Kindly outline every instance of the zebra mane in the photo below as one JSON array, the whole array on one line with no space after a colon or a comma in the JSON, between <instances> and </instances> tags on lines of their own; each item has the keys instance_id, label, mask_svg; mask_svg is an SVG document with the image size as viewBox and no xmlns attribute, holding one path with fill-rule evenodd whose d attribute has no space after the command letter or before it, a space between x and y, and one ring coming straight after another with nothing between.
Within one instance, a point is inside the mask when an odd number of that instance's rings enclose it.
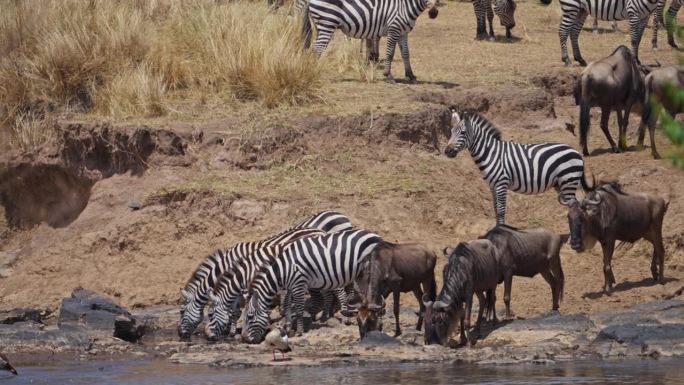
<instances>
[{"instance_id":1,"label":"zebra mane","mask_svg":"<svg viewBox=\"0 0 684 385\"><path fill-rule=\"evenodd\" d=\"M190 277L187 281L184 287L185 290L191 289L197 289L191 284L202 281L205 278L209 276L213 268L213 264L217 263L226 253L227 255L227 250L218 249L208 256L199 264Z\"/></svg>"},{"instance_id":2,"label":"zebra mane","mask_svg":"<svg viewBox=\"0 0 684 385\"><path fill-rule=\"evenodd\" d=\"M491 122L486 118L482 115L476 112L472 112L470 113L464 113L464 119L468 119L470 124L477 124L481 128L483 132L492 135L496 140L501 140L501 133L499 129Z\"/></svg>"}]
</instances>

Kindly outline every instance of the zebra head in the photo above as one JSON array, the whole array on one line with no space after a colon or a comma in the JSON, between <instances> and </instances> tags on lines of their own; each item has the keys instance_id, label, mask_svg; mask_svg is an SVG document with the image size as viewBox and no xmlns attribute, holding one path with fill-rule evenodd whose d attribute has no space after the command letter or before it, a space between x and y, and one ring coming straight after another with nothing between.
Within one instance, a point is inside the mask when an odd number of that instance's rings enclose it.
<instances>
[{"instance_id":1,"label":"zebra head","mask_svg":"<svg viewBox=\"0 0 684 385\"><path fill-rule=\"evenodd\" d=\"M516 3L512 0L493 0L493 9L495 14L499 17L501 25L508 29L512 29L515 25L515 20L514 16L516 8Z\"/></svg>"},{"instance_id":2,"label":"zebra head","mask_svg":"<svg viewBox=\"0 0 684 385\"><path fill-rule=\"evenodd\" d=\"M213 293L209 293L208 314L208 322L205 331L208 340L215 341L219 339L221 335L223 335L230 324L231 320L230 315L230 306L226 306L225 301L222 301L221 298Z\"/></svg>"},{"instance_id":3,"label":"zebra head","mask_svg":"<svg viewBox=\"0 0 684 385\"><path fill-rule=\"evenodd\" d=\"M192 334L197 327L203 320L203 315L202 308L197 301L193 299L191 294L187 291L181 288L181 307L180 312L181 320L178 329L179 337L183 340L189 340Z\"/></svg>"},{"instance_id":4,"label":"zebra head","mask_svg":"<svg viewBox=\"0 0 684 385\"><path fill-rule=\"evenodd\" d=\"M438 16L439 10L438 12L437 6L439 2L438 0L424 0L425 2L425 6L424 10L429 8L428 14L429 18L434 19Z\"/></svg>"},{"instance_id":5,"label":"zebra head","mask_svg":"<svg viewBox=\"0 0 684 385\"><path fill-rule=\"evenodd\" d=\"M242 335L244 341L251 344L256 344L261 342L268 328L270 319L269 318L268 304L260 298L259 294L255 292L246 306L245 311L245 318Z\"/></svg>"},{"instance_id":6,"label":"zebra head","mask_svg":"<svg viewBox=\"0 0 684 385\"><path fill-rule=\"evenodd\" d=\"M450 139L444 151L445 155L451 158L455 157L462 150L467 146L467 129L466 125L469 124L469 116L467 112L460 114L454 109L451 109L452 115L451 124L452 126Z\"/></svg>"}]
</instances>

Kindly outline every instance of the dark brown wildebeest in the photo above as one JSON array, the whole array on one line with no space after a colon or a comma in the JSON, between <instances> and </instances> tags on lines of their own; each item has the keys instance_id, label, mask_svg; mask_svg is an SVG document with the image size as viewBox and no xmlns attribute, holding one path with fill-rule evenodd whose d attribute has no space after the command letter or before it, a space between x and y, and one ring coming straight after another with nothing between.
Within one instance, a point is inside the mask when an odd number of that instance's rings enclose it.
<instances>
[{"instance_id":1,"label":"dark brown wildebeest","mask_svg":"<svg viewBox=\"0 0 684 385\"><path fill-rule=\"evenodd\" d=\"M652 275L654 280L664 282L664 247L662 237L662 224L668 205L662 198L644 194L629 194L624 192L616 182L602 184L597 188L587 194L586 198L581 201L575 201L569 204L568 216L571 239L571 247L578 252L591 249L598 240L601 244L603 252L604 291L610 291L615 281L611 266L611 262L616 241L633 242L643 238L652 243L654 249L651 266Z\"/></svg>"},{"instance_id":2,"label":"dark brown wildebeest","mask_svg":"<svg viewBox=\"0 0 684 385\"><path fill-rule=\"evenodd\" d=\"M679 113L684 112L684 104L679 98L675 98L671 95L669 90L684 89L684 72L679 67L673 66L652 70L645 78L645 96L646 106L643 111L642 119L640 125L637 146L643 146L646 125L648 125L651 147L652 156L656 159L661 158L656 148L654 132L659 115L658 111L661 108L667 112L670 116L674 117ZM653 108L652 103L656 103L657 107Z\"/></svg>"},{"instance_id":3,"label":"dark brown wildebeest","mask_svg":"<svg viewBox=\"0 0 684 385\"><path fill-rule=\"evenodd\" d=\"M424 246L417 244L395 244L387 242L381 242L368 257L368 261L362 269L356 281L357 286L362 299L362 304L357 315L357 319L361 339L370 331L379 329L377 325L381 322L382 311L385 299L391 292L393 296L395 323L395 336L401 335L401 330L399 322L400 298L400 292L413 292L417 299L420 307L416 329L421 330L425 309L422 299L424 292L431 301L436 297L436 285L434 275L434 269L436 262L436 255Z\"/></svg>"},{"instance_id":4,"label":"dark brown wildebeest","mask_svg":"<svg viewBox=\"0 0 684 385\"><path fill-rule=\"evenodd\" d=\"M626 131L630 112L634 106L635 111L641 111L644 94L644 82L643 75L631 50L625 46L621 45L609 56L600 60L590 63L577 80L574 89L575 102L580 108L580 144L585 156L589 155L587 144L587 139L590 123L590 107L601 107L601 117L600 126L615 153L626 151ZM609 116L612 110L616 110L619 130L618 142L619 146L614 143L608 128Z\"/></svg>"},{"instance_id":5,"label":"dark brown wildebeest","mask_svg":"<svg viewBox=\"0 0 684 385\"><path fill-rule=\"evenodd\" d=\"M482 293L490 290L494 292L498 283L512 274L512 266L506 256L499 255L498 250L493 243L485 239L459 243L449 256L449 260L443 271L443 286L436 300L432 302L425 300L426 313L425 338L426 345L435 343L446 345L449 337L456 327L456 323L460 320L460 335L461 343L474 342L470 337L470 317L472 306L472 297L476 293L480 303L480 307L476 324L476 331L481 324L485 301Z\"/></svg>"},{"instance_id":6,"label":"dark brown wildebeest","mask_svg":"<svg viewBox=\"0 0 684 385\"><path fill-rule=\"evenodd\" d=\"M558 310L560 301L563 297L564 279L559 252L561 247L567 240L569 236L560 236L545 228L536 228L520 230L504 224L496 226L479 238L489 240L498 248L499 254L509 256L513 265L513 275L531 278L538 274L542 274L552 290L552 310ZM512 279L504 282L504 300L506 307L506 316L511 317L510 305ZM495 312L493 318L496 322Z\"/></svg>"}]
</instances>

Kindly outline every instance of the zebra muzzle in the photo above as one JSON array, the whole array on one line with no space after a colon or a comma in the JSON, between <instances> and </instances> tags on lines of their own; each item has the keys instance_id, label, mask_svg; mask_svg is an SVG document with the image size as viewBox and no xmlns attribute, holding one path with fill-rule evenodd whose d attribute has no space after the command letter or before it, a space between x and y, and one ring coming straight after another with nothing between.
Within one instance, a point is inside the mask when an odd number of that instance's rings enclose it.
<instances>
[{"instance_id":1,"label":"zebra muzzle","mask_svg":"<svg viewBox=\"0 0 684 385\"><path fill-rule=\"evenodd\" d=\"M434 19L437 17L439 12L437 8L435 6L428 11L428 14L429 18Z\"/></svg>"}]
</instances>

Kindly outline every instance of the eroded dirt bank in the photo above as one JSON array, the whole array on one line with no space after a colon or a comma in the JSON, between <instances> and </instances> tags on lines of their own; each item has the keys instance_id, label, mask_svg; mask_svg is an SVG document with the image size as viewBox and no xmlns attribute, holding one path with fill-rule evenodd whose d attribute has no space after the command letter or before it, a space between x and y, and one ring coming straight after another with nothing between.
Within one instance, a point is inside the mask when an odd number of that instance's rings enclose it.
<instances>
[{"instance_id":1,"label":"eroded dirt bank","mask_svg":"<svg viewBox=\"0 0 684 385\"><path fill-rule=\"evenodd\" d=\"M480 111L502 129L504 139L526 142L555 141L578 144L573 133L577 111L566 89L572 81L560 73L529 80L542 88L506 86L495 89L457 87L438 93L417 94L414 99L423 107L407 112L364 111L350 116L296 115L275 119L255 117L160 127L65 123L59 140L34 154L7 153L0 158L0 198L4 219L0 224L0 311L31 306L57 314L61 300L78 285L104 293L134 312L155 311L153 306L164 306L164 324L151 343L140 346L75 330L77 352L112 352L117 351L164 355L180 362L218 362L226 365L255 363L235 358L222 362L218 357L227 351L241 357L254 350L260 358L271 353L259 348L232 344L180 344L170 331L177 318L178 291L198 263L213 250L244 240L255 240L273 234L317 210L336 209L348 215L359 226L375 230L391 241L423 243L434 250L477 237L494 223L490 192L466 152L451 160L439 154L448 137L448 105ZM595 129L590 135L591 156L586 159L589 170L605 179L618 179L626 189L660 195L671 203L664 223L666 284L654 284L649 277L651 246L642 241L617 251L612 265L618 282L612 295L601 293L601 248L580 255L564 246L561 255L567 284L560 315L549 318L551 332L544 332L544 321L515 321L492 332L474 349L451 350L422 346L422 337L410 330L411 310L401 314L406 334L386 348L356 344L355 326L325 325L294 341L300 354L294 363L327 354L335 362L391 356L390 350L402 352L395 359L483 360L528 357L549 358L540 353L547 344L556 357L590 354L620 355L622 343L596 342L600 332L612 325L599 314L645 314L645 310L629 310L640 303L680 298L684 275L684 174L665 160L651 160L649 150L615 154L605 152L606 142ZM510 195L506 222L519 227L545 226L559 233L567 232L566 213L552 192L537 196ZM542 277L514 279L512 306L518 316L530 319L549 310L551 293ZM33 351L34 341L54 341L55 349L75 343L54 329L54 319L43 326L28 324L0 336L3 343L12 338L15 351ZM650 354L642 340L624 354ZM561 323L586 325L582 332L562 332ZM659 324L682 324L681 309L678 318L655 319ZM327 337L339 332L344 344L338 347ZM415 300L403 295L401 304L415 307ZM666 152L668 141L659 135L657 144ZM638 117L632 117L631 130L638 125ZM441 284L441 258L436 273ZM682 353L679 345L669 351ZM585 342L593 347L582 351Z\"/></svg>"}]
</instances>

